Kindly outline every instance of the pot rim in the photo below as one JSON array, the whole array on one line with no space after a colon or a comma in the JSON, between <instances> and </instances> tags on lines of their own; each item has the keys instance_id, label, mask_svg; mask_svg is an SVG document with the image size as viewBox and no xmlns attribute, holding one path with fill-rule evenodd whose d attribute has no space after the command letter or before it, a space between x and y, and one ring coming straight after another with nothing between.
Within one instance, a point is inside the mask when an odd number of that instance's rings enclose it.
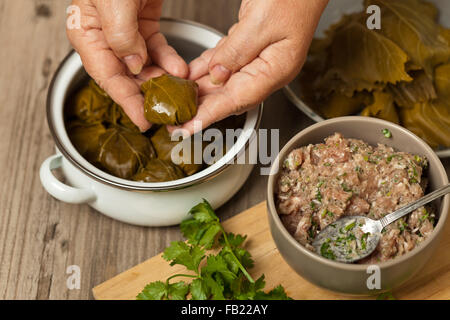
<instances>
[{"instance_id":1,"label":"pot rim","mask_svg":"<svg viewBox=\"0 0 450 320\"><path fill-rule=\"evenodd\" d=\"M274 227L278 230L282 237L299 253L299 257L303 255L316 262L326 266L344 271L359 271L366 272L367 268L370 264L348 264L334 261L321 256L309 250L294 239L284 226L280 219L275 205L274 196L274 191L275 179L279 175L275 173L280 160L285 157L295 143L304 135L322 126L344 121L365 121L378 123L382 127L394 127L408 135L432 155L433 161L437 163L437 169L443 178L444 185L450 182L441 161L434 151L419 137L408 130L396 124L381 119L358 116L346 116L326 120L315 124L302 130L290 139L285 145L279 153L272 166L268 181L267 192L267 208L268 214L274 223ZM404 263L420 253L428 247L431 242L442 233L445 224L448 217L450 205L450 193L440 199L442 199L440 214L438 222L430 236L422 242L417 247L403 255L383 262L375 263L382 269L389 268Z\"/></svg>"},{"instance_id":2,"label":"pot rim","mask_svg":"<svg viewBox=\"0 0 450 320\"><path fill-rule=\"evenodd\" d=\"M61 129L57 130L53 113L55 106L53 100L57 83L62 72L69 60L79 57L75 50L71 50L62 61L56 70L52 78L47 95L46 106L47 122L58 151L73 165L83 173L97 181L116 188L132 191L164 191L179 190L208 181L220 174L236 161L239 156L248 149L253 136L251 130L259 130L263 109L263 102L256 108L246 113L246 117L244 129L233 147L217 162L209 167L191 176L176 180L165 182L152 183L138 182L119 178L105 172L97 168L84 159L72 145L68 149L64 140L71 144L70 139L64 139L60 137ZM208 26L188 20L171 18L161 18L161 23L172 24L185 24L191 27L199 28L209 32L217 37L222 38L224 35L218 31ZM69 85L64 88L64 101L65 99ZM250 123L251 127L250 130L245 130L245 126ZM67 136L67 131L64 125L63 135ZM73 80L75 72L70 79ZM61 108L65 108L63 102ZM242 145L238 147L240 140Z\"/></svg>"}]
</instances>

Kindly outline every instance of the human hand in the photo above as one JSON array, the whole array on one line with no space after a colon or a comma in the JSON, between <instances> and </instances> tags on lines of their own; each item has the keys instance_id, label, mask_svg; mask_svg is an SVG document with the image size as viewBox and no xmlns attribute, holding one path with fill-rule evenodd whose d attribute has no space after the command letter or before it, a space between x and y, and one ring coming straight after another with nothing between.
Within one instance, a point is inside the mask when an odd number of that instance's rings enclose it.
<instances>
[{"instance_id":1,"label":"human hand","mask_svg":"<svg viewBox=\"0 0 450 320\"><path fill-rule=\"evenodd\" d=\"M250 0L243 0L239 15L239 22L230 29L228 35L220 41L215 48L205 51L201 56L190 63L190 80L196 80L199 84L200 105L196 117L180 127L170 127L169 132L179 128L187 130L190 134L194 134L194 121L201 121L202 129L231 115L242 114L261 102L270 94L292 81L299 72L305 61L307 53L319 20L328 0L266 0L262 1Z\"/></svg>"},{"instance_id":2,"label":"human hand","mask_svg":"<svg viewBox=\"0 0 450 320\"><path fill-rule=\"evenodd\" d=\"M160 32L159 21L161 14L163 0L73 0L73 5L77 5L81 10L81 29L67 30L68 37L74 48L80 55L86 70L93 79L121 106L130 118L142 131L146 131L151 126L144 116L144 98L140 90L140 84L152 77L156 77L166 72L182 78L187 77L189 71L187 65L184 61L167 42L165 38Z\"/></svg>"}]
</instances>

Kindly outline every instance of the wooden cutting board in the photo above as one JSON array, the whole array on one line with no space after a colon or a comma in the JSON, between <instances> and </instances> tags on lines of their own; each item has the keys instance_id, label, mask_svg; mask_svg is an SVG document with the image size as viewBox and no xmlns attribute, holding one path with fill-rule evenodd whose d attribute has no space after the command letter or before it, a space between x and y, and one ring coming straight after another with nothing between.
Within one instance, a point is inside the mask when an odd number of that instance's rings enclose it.
<instances>
[{"instance_id":1,"label":"wooden cutting board","mask_svg":"<svg viewBox=\"0 0 450 320\"><path fill-rule=\"evenodd\" d=\"M345 299L356 298L330 292L320 288L305 280L294 272L282 258L277 249L270 234L266 212L266 204L263 202L228 220L223 223L226 230L231 232L249 235L246 242L246 249L250 251L255 261L255 266L251 271L252 276L257 277L264 273L266 277L266 288L270 289L281 283L284 286L289 296L295 299ZM445 235L436 253L417 277L409 281L401 288L392 292L396 299L450 299L450 223L446 223ZM147 283L158 280L164 280L174 274L186 270L181 266L169 266L168 262L163 259L160 254L136 266L93 288L93 296L98 300L134 299ZM364 297L371 299L375 297Z\"/></svg>"}]
</instances>

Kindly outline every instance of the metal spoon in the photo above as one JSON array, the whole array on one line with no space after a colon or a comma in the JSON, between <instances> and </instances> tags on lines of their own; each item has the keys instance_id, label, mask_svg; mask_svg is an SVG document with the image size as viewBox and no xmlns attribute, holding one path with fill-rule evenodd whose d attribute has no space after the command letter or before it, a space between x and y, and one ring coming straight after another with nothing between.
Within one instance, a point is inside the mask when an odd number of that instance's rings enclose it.
<instances>
[{"instance_id":1,"label":"metal spoon","mask_svg":"<svg viewBox=\"0 0 450 320\"><path fill-rule=\"evenodd\" d=\"M409 213L438 198L450 192L450 184L449 184L389 214L378 220L374 220L364 216L346 216L325 227L315 238L312 244L317 253L327 258L341 262L350 263L360 260L370 255L376 248L381 237L381 231L388 225Z\"/></svg>"}]
</instances>

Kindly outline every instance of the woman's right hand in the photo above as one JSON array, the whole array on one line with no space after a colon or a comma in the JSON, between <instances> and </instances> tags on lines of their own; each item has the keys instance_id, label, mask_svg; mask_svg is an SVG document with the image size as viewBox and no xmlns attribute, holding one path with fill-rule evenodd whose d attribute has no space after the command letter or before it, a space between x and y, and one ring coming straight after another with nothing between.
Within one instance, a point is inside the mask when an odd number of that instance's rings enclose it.
<instances>
[{"instance_id":1,"label":"woman's right hand","mask_svg":"<svg viewBox=\"0 0 450 320\"><path fill-rule=\"evenodd\" d=\"M158 76L166 72L176 76L184 78L188 76L188 66L172 47L168 45L165 37L161 34L159 21L161 14L163 0L73 0L73 4L79 7L81 11L81 28L67 30L68 37L74 48L80 55L84 66L89 75L110 95L115 102L122 106L127 115L142 131L146 131L151 126L144 116L144 98L140 90L140 84L152 77Z\"/></svg>"}]
</instances>

